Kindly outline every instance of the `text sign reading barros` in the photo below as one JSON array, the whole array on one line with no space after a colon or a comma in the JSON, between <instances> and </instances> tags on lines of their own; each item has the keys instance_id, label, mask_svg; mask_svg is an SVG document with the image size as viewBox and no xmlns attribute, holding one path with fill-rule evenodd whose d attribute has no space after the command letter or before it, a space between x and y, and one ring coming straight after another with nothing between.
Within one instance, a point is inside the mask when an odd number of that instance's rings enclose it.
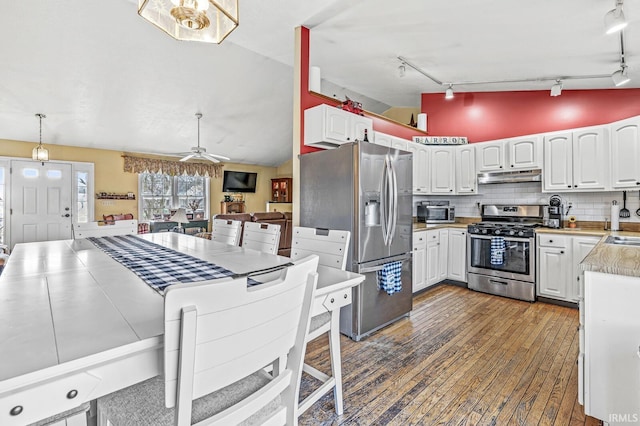
<instances>
[{"instance_id":1,"label":"text sign reading barros","mask_svg":"<svg viewBox=\"0 0 640 426\"><path fill-rule=\"evenodd\" d=\"M422 144L431 145L451 145L468 144L468 138L459 136L413 136L413 142Z\"/></svg>"}]
</instances>

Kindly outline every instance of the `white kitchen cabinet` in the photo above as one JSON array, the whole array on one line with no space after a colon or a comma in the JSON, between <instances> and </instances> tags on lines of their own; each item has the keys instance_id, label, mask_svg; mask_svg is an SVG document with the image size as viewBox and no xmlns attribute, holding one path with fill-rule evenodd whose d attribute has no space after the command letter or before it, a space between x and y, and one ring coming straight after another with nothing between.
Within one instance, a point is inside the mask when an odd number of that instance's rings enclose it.
<instances>
[{"instance_id":1,"label":"white kitchen cabinet","mask_svg":"<svg viewBox=\"0 0 640 426\"><path fill-rule=\"evenodd\" d=\"M627 189L631 188L640 189L640 117L634 117L629 119L619 121L609 125L610 138L611 172L611 183L612 189Z\"/></svg>"},{"instance_id":2,"label":"white kitchen cabinet","mask_svg":"<svg viewBox=\"0 0 640 426\"><path fill-rule=\"evenodd\" d=\"M440 251L439 246L439 234L438 230L434 230L430 231L427 231L427 240L426 257L427 261L426 268L426 280L427 282L426 287L431 286L439 282L439 255Z\"/></svg>"},{"instance_id":3,"label":"white kitchen cabinet","mask_svg":"<svg viewBox=\"0 0 640 426\"><path fill-rule=\"evenodd\" d=\"M456 189L455 193L459 195L470 194L477 194L477 179L475 155L475 148L471 145L461 145L455 147L455 183Z\"/></svg>"},{"instance_id":4,"label":"white kitchen cabinet","mask_svg":"<svg viewBox=\"0 0 640 426\"><path fill-rule=\"evenodd\" d=\"M553 133L544 136L543 191L547 192L584 191L604 190L608 188L609 156L607 139L605 129L601 126L597 126L574 131Z\"/></svg>"},{"instance_id":5,"label":"white kitchen cabinet","mask_svg":"<svg viewBox=\"0 0 640 426\"><path fill-rule=\"evenodd\" d=\"M409 141L407 145L407 150L413 153L413 193L417 195L429 193L429 163L430 155L429 147L423 144L416 143Z\"/></svg>"},{"instance_id":6,"label":"white kitchen cabinet","mask_svg":"<svg viewBox=\"0 0 640 426\"><path fill-rule=\"evenodd\" d=\"M430 194L453 194L455 190L455 150L450 146L431 147L430 152L430 165Z\"/></svg>"},{"instance_id":7,"label":"white kitchen cabinet","mask_svg":"<svg viewBox=\"0 0 640 426\"><path fill-rule=\"evenodd\" d=\"M467 282L466 265L467 237L467 231L463 229L453 228L449 228L449 241L447 261L448 278L454 280L462 282Z\"/></svg>"},{"instance_id":8,"label":"white kitchen cabinet","mask_svg":"<svg viewBox=\"0 0 640 426\"><path fill-rule=\"evenodd\" d=\"M374 132L372 142L378 145L382 145L387 147L391 147L392 145L392 140L394 137L390 135L379 132Z\"/></svg>"},{"instance_id":9,"label":"white kitchen cabinet","mask_svg":"<svg viewBox=\"0 0 640 426\"><path fill-rule=\"evenodd\" d=\"M475 144L477 161L477 172L483 172L517 170L539 169L542 165L542 156L543 148L541 135L531 135L514 138Z\"/></svg>"},{"instance_id":10,"label":"white kitchen cabinet","mask_svg":"<svg viewBox=\"0 0 640 426\"><path fill-rule=\"evenodd\" d=\"M324 104L322 104L305 110L304 115L304 144L319 148L333 148L342 144L364 139L365 128L370 136L373 131L373 125L371 119Z\"/></svg>"},{"instance_id":11,"label":"white kitchen cabinet","mask_svg":"<svg viewBox=\"0 0 640 426\"><path fill-rule=\"evenodd\" d=\"M477 166L477 172L487 172L504 170L505 146L506 140L501 140L499 141L486 142L474 144L476 150Z\"/></svg>"},{"instance_id":12,"label":"white kitchen cabinet","mask_svg":"<svg viewBox=\"0 0 640 426\"><path fill-rule=\"evenodd\" d=\"M413 233L413 264L412 285L412 289L414 293L421 290L427 286L426 274L427 266L427 231L418 231Z\"/></svg>"},{"instance_id":13,"label":"white kitchen cabinet","mask_svg":"<svg viewBox=\"0 0 640 426\"><path fill-rule=\"evenodd\" d=\"M413 142L400 138L396 137L392 137L391 143L391 147L401 150L406 151L408 151L408 144Z\"/></svg>"},{"instance_id":14,"label":"white kitchen cabinet","mask_svg":"<svg viewBox=\"0 0 640 426\"><path fill-rule=\"evenodd\" d=\"M583 297L583 293L581 289L581 281L584 279L580 264L589 253L595 246L602 237L590 236L572 236L572 272L571 281L568 286L567 300L577 303Z\"/></svg>"},{"instance_id":15,"label":"white kitchen cabinet","mask_svg":"<svg viewBox=\"0 0 640 426\"><path fill-rule=\"evenodd\" d=\"M541 135L532 135L509 139L506 143L506 147L505 152L507 156L505 160L505 169L514 170L521 170L538 169L542 167L542 157L543 147Z\"/></svg>"},{"instance_id":16,"label":"white kitchen cabinet","mask_svg":"<svg viewBox=\"0 0 640 426\"><path fill-rule=\"evenodd\" d=\"M581 274L579 264L599 241L601 237L595 236L563 235L544 233L537 236L538 254L538 285L537 294L540 296L574 303L578 303L581 296L580 286Z\"/></svg>"},{"instance_id":17,"label":"white kitchen cabinet","mask_svg":"<svg viewBox=\"0 0 640 426\"><path fill-rule=\"evenodd\" d=\"M439 237L438 268L438 282L446 280L448 275L448 257L449 249L448 251L449 241L449 229L438 229Z\"/></svg>"},{"instance_id":18,"label":"white kitchen cabinet","mask_svg":"<svg viewBox=\"0 0 640 426\"><path fill-rule=\"evenodd\" d=\"M571 267L571 246L569 237L553 234L540 234L537 236L538 242L538 256L537 260L538 270L538 285L537 292L538 296L547 297L560 300L567 300L568 290L571 281L571 277L573 270Z\"/></svg>"},{"instance_id":19,"label":"white kitchen cabinet","mask_svg":"<svg viewBox=\"0 0 640 426\"><path fill-rule=\"evenodd\" d=\"M581 397L583 397L585 414L615 424L637 424L640 420L640 362L639 358L640 336L640 315L638 315L638 302L640 298L640 278L636 277L607 274L599 272L585 271L584 322L584 349L582 371L578 371L584 378Z\"/></svg>"}]
</instances>

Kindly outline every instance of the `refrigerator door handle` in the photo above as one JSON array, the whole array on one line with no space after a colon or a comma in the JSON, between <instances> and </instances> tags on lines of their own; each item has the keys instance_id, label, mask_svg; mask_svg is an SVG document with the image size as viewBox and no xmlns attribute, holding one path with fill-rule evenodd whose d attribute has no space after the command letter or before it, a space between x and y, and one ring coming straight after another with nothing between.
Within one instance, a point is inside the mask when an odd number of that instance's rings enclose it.
<instances>
[{"instance_id":1,"label":"refrigerator door handle","mask_svg":"<svg viewBox=\"0 0 640 426\"><path fill-rule=\"evenodd\" d=\"M391 172L391 191L392 195L391 218L392 219L390 228L388 241L390 246L396 231L397 220L398 214L398 199L397 178L397 174L395 168L393 164L390 159L389 164Z\"/></svg>"},{"instance_id":2,"label":"refrigerator door handle","mask_svg":"<svg viewBox=\"0 0 640 426\"><path fill-rule=\"evenodd\" d=\"M382 202L381 206L383 239L386 246L389 246L389 239L391 223L390 217L391 207L391 202L389 190L390 186L391 174L388 154L385 158L382 180L382 186L381 190L382 194L381 198Z\"/></svg>"}]
</instances>

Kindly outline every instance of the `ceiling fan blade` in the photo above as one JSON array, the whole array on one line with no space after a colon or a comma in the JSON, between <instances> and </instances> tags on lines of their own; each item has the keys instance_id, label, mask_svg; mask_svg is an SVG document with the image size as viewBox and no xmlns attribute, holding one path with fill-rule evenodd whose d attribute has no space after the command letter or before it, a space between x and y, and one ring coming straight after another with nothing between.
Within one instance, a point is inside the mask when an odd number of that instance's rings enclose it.
<instances>
[{"instance_id":1,"label":"ceiling fan blade","mask_svg":"<svg viewBox=\"0 0 640 426\"><path fill-rule=\"evenodd\" d=\"M204 153L202 153L200 157L206 159L215 163L219 163L220 161L216 158L210 154Z\"/></svg>"},{"instance_id":2,"label":"ceiling fan blade","mask_svg":"<svg viewBox=\"0 0 640 426\"><path fill-rule=\"evenodd\" d=\"M226 161L230 161L230 158L221 155L208 153L204 153L204 155L205 155Z\"/></svg>"},{"instance_id":3,"label":"ceiling fan blade","mask_svg":"<svg viewBox=\"0 0 640 426\"><path fill-rule=\"evenodd\" d=\"M190 159L197 156L196 155L195 153L194 153L192 153L180 159L179 161L182 162L188 161Z\"/></svg>"}]
</instances>

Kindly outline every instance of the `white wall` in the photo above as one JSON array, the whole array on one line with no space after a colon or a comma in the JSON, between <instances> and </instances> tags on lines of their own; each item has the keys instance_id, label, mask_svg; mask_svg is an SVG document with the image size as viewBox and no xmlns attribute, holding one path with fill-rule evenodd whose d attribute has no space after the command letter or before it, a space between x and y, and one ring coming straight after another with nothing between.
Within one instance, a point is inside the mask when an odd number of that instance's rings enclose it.
<instances>
[{"instance_id":1,"label":"white wall","mask_svg":"<svg viewBox=\"0 0 640 426\"><path fill-rule=\"evenodd\" d=\"M479 204L547 204L552 193L541 193L541 183L514 183L508 184L478 185L478 195L472 196L414 196L414 217L416 213L416 206L419 201L426 200L449 200L456 208L456 217L480 217ZM599 221L610 220L610 208L612 200L617 200L622 207L622 191L614 192L574 193L558 193L565 201L565 212L567 203L572 202L572 207L569 212L569 216L574 215L578 222L578 227L580 221ZM631 213L631 218L620 220L621 224L628 222L640 222L640 217L634 213L640 206L638 191L627 191L627 207Z\"/></svg>"}]
</instances>

